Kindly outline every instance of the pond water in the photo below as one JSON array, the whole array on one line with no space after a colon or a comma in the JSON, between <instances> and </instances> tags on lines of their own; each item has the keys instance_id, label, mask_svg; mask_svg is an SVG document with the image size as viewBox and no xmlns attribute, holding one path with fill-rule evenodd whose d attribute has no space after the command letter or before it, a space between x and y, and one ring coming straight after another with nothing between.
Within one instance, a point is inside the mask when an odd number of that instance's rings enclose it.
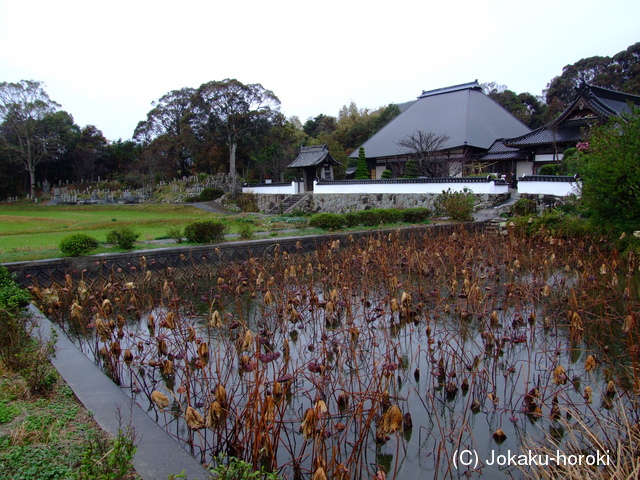
<instances>
[{"instance_id":1,"label":"pond water","mask_svg":"<svg viewBox=\"0 0 640 480\"><path fill-rule=\"evenodd\" d=\"M577 440L585 453L592 453L573 429L577 420L610 432L602 418L619 418L619 404L633 413L634 360L628 349L635 326L621 324L638 310L636 265L613 260L584 244L510 237L500 242L480 234L404 240L392 235L339 246L334 242L306 257L283 254L268 269L257 259L222 268L216 276L179 284L168 279L135 283L124 280L100 286L74 285L65 291L52 289L62 300L56 313L79 344L172 435L203 463L212 464L219 453L229 454L278 472L284 478L310 478L321 469L331 478L371 478L380 470L389 478L524 478L528 469L492 464L495 456L526 453L535 447L572 452Z\"/></svg>"}]
</instances>

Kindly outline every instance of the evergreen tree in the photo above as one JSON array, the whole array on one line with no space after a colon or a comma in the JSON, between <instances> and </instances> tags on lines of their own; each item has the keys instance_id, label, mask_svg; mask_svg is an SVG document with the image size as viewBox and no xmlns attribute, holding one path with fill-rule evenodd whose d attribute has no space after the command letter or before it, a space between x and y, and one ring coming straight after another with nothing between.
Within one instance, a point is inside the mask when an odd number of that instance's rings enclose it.
<instances>
[{"instance_id":1,"label":"evergreen tree","mask_svg":"<svg viewBox=\"0 0 640 480\"><path fill-rule=\"evenodd\" d=\"M635 109L633 113L622 118L612 118L608 124L595 129L589 140L589 152L586 156L586 164L578 170L583 179L582 199L594 222L603 226L619 230L631 231L640 229L640 109Z\"/></svg>"},{"instance_id":2,"label":"evergreen tree","mask_svg":"<svg viewBox=\"0 0 640 480\"><path fill-rule=\"evenodd\" d=\"M365 152L364 147L360 147L358 161L356 170L355 175L355 179L370 179L370 174L366 163Z\"/></svg>"},{"instance_id":3,"label":"evergreen tree","mask_svg":"<svg viewBox=\"0 0 640 480\"><path fill-rule=\"evenodd\" d=\"M411 158L406 162L406 166L404 178L417 178L418 176L418 172L417 165L415 159Z\"/></svg>"}]
</instances>

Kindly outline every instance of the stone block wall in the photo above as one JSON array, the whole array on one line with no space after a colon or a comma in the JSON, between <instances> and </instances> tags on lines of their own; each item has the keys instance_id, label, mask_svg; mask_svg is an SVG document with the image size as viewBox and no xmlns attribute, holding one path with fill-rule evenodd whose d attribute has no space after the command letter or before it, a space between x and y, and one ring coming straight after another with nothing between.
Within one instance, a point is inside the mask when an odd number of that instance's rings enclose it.
<instances>
[{"instance_id":1,"label":"stone block wall","mask_svg":"<svg viewBox=\"0 0 640 480\"><path fill-rule=\"evenodd\" d=\"M433 210L433 205L438 195L434 194L379 194L309 194L306 199L298 208L311 213L325 212L336 213L343 213L378 208L392 208L403 209L417 207L425 207ZM476 196L476 209L488 207L504 202L509 198L510 194L485 194ZM256 194L258 205L261 212L268 211L284 199L283 195Z\"/></svg>"}]
</instances>

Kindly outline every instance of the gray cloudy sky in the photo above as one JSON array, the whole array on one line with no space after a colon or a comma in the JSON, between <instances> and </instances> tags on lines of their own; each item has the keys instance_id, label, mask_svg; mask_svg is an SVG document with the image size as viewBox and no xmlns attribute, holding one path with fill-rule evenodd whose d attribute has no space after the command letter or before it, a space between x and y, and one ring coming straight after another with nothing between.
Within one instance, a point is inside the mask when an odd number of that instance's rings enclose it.
<instances>
[{"instance_id":1,"label":"gray cloudy sky","mask_svg":"<svg viewBox=\"0 0 640 480\"><path fill-rule=\"evenodd\" d=\"M539 0L535 1L499 0L444 2L398 0L389 2L334 0L307 2L288 0L203 1L92 0L0 0L0 81L37 80L45 82L47 92L82 126L93 123L111 140L130 138L138 122L145 119L152 102L173 89L195 87L207 81L235 78L244 83L260 83L280 97L284 114L305 120L321 113L336 116L340 107L353 101L360 107L375 108L416 98L423 91L471 81L498 82L517 92L540 94L550 79L562 73L562 67L593 55L611 56L640 40L640 3L636 0Z\"/></svg>"}]
</instances>

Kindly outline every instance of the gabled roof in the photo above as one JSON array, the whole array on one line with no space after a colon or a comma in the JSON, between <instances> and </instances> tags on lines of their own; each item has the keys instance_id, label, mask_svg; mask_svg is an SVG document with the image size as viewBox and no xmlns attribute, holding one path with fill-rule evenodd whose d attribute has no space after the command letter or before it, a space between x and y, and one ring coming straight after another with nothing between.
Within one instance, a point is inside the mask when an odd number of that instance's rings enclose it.
<instances>
[{"instance_id":1,"label":"gabled roof","mask_svg":"<svg viewBox=\"0 0 640 480\"><path fill-rule=\"evenodd\" d=\"M304 147L300 147L300 152L297 158L292 163L288 165L288 168L300 168L317 166L322 164L326 161L333 165L340 165L340 163L334 159L329 153L327 145L320 145Z\"/></svg>"},{"instance_id":2,"label":"gabled roof","mask_svg":"<svg viewBox=\"0 0 640 480\"><path fill-rule=\"evenodd\" d=\"M477 81L469 83L423 92L416 101L363 144L367 158L395 156L408 154L408 150L397 145L402 140L418 130L450 137L440 149L447 150L467 146L488 149L496 139L523 135L531 130L496 102L485 95ZM358 148L349 157L358 157Z\"/></svg>"},{"instance_id":3,"label":"gabled roof","mask_svg":"<svg viewBox=\"0 0 640 480\"><path fill-rule=\"evenodd\" d=\"M512 160L526 160L528 155L517 148L506 147L503 142L504 139L497 139L489 149L490 150L479 159L485 161Z\"/></svg>"},{"instance_id":4,"label":"gabled roof","mask_svg":"<svg viewBox=\"0 0 640 480\"><path fill-rule=\"evenodd\" d=\"M583 95L595 110L599 110L602 115L607 117L613 115L619 116L631 112L630 103L640 107L640 96L621 92L600 87L593 85L585 84L578 93L578 99Z\"/></svg>"},{"instance_id":5,"label":"gabled roof","mask_svg":"<svg viewBox=\"0 0 640 480\"><path fill-rule=\"evenodd\" d=\"M640 106L640 96L620 92L588 84L584 84L579 90L577 95L570 105L553 121L527 134L517 137L505 139L503 144L513 147L533 146L558 143L575 143L583 140L585 129L600 119L604 119L614 116L619 116L631 112L630 104Z\"/></svg>"},{"instance_id":6,"label":"gabled roof","mask_svg":"<svg viewBox=\"0 0 640 480\"><path fill-rule=\"evenodd\" d=\"M549 124L539 128L528 134L518 137L504 140L504 144L510 147L517 148L521 147L542 145L564 143L576 143L582 141L584 136L583 132L594 122L594 117L590 120L584 119L577 119L567 120L560 124Z\"/></svg>"}]
</instances>

